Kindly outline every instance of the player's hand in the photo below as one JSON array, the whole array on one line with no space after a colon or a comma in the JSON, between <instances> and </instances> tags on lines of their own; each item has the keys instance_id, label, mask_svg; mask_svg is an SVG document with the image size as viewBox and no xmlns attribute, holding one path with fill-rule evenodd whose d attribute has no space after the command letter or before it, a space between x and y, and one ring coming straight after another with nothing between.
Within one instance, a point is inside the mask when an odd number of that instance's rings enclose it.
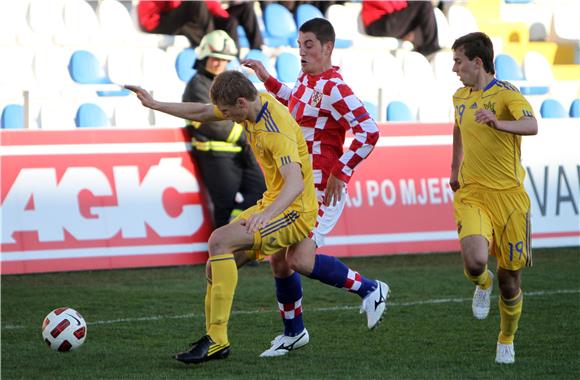
<instances>
[{"instance_id":1,"label":"player's hand","mask_svg":"<svg viewBox=\"0 0 580 380\"><path fill-rule=\"evenodd\" d=\"M246 231L251 234L255 232L264 227L271 218L265 211L258 213L252 215L245 221Z\"/></svg>"},{"instance_id":2,"label":"player's hand","mask_svg":"<svg viewBox=\"0 0 580 380\"><path fill-rule=\"evenodd\" d=\"M266 69L261 61L253 59L246 59L241 61L241 64L253 70L260 81L265 82L269 77L270 76Z\"/></svg>"},{"instance_id":3,"label":"player's hand","mask_svg":"<svg viewBox=\"0 0 580 380\"><path fill-rule=\"evenodd\" d=\"M450 176L449 183L450 186L453 192L455 192L460 188L460 184L458 178L458 173L454 173L452 172Z\"/></svg>"},{"instance_id":4,"label":"player's hand","mask_svg":"<svg viewBox=\"0 0 580 380\"><path fill-rule=\"evenodd\" d=\"M324 196L324 204L327 206L331 205L334 206L341 200L344 190L345 186L346 186L345 182L339 179L331 174L328 179Z\"/></svg>"},{"instance_id":5,"label":"player's hand","mask_svg":"<svg viewBox=\"0 0 580 380\"><path fill-rule=\"evenodd\" d=\"M495 129L498 129L498 121L495 114L492 111L483 109L478 109L475 113L475 121L479 123L485 124Z\"/></svg>"},{"instance_id":6,"label":"player's hand","mask_svg":"<svg viewBox=\"0 0 580 380\"><path fill-rule=\"evenodd\" d=\"M130 85L124 85L123 87L135 93L140 101L141 101L142 105L149 108L154 108L155 101L149 92L138 86Z\"/></svg>"}]
</instances>

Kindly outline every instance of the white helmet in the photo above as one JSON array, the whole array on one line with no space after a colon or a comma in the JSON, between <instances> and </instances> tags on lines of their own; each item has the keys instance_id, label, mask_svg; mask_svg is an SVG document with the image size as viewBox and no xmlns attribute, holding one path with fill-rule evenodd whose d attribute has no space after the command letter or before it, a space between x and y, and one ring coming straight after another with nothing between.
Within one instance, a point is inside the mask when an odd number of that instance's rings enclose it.
<instances>
[{"instance_id":1,"label":"white helmet","mask_svg":"<svg viewBox=\"0 0 580 380\"><path fill-rule=\"evenodd\" d=\"M236 58L238 50L233 39L223 30L214 30L203 37L198 48L198 54L197 59L202 60L208 57L211 57L228 60L232 60Z\"/></svg>"}]
</instances>

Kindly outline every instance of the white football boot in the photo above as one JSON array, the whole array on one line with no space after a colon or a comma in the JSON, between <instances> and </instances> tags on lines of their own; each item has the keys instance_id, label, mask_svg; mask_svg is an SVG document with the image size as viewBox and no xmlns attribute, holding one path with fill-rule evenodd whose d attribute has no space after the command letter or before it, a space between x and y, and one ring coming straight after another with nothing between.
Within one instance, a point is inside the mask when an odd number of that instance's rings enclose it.
<instances>
[{"instance_id":1,"label":"white football boot","mask_svg":"<svg viewBox=\"0 0 580 380\"><path fill-rule=\"evenodd\" d=\"M390 290L388 285L380 281L377 280L377 288L366 296L363 300L360 309L360 313L367 313L367 324L369 329L374 329L382 319L387 306L386 304Z\"/></svg>"},{"instance_id":2,"label":"white football boot","mask_svg":"<svg viewBox=\"0 0 580 380\"><path fill-rule=\"evenodd\" d=\"M472 310L474 317L481 320L485 319L488 315L490 310L490 298L493 288L493 283L494 275L489 269L488 272L492 282L489 288L484 290L479 287L481 286L476 286L473 298L472 305Z\"/></svg>"},{"instance_id":3,"label":"white football boot","mask_svg":"<svg viewBox=\"0 0 580 380\"><path fill-rule=\"evenodd\" d=\"M515 361L515 352L513 344L505 344L497 343L496 354L495 362L499 364L513 364Z\"/></svg>"},{"instance_id":4,"label":"white football boot","mask_svg":"<svg viewBox=\"0 0 580 380\"><path fill-rule=\"evenodd\" d=\"M309 336L308 332L305 328L302 332L293 337L282 335L277 335L271 343L271 347L260 355L260 357L274 357L287 355L291 351L298 349L304 346L309 343Z\"/></svg>"}]
</instances>

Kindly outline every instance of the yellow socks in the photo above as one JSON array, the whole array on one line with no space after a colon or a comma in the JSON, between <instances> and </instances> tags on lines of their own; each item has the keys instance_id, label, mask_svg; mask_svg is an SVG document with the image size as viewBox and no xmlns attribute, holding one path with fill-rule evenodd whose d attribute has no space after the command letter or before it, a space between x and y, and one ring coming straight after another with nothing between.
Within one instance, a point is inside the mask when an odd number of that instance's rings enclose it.
<instances>
[{"instance_id":1,"label":"yellow socks","mask_svg":"<svg viewBox=\"0 0 580 380\"><path fill-rule=\"evenodd\" d=\"M482 289L488 289L492 284L493 279L491 277L488 270L486 265L484 270L480 275L476 276L471 275L465 268L464 271L464 275L472 282L476 285L477 285Z\"/></svg>"},{"instance_id":2,"label":"yellow socks","mask_svg":"<svg viewBox=\"0 0 580 380\"><path fill-rule=\"evenodd\" d=\"M207 280L207 284L206 293L204 301L205 311L205 321L206 333L209 331L211 314L211 302L212 284L210 279L208 278Z\"/></svg>"},{"instance_id":3,"label":"yellow socks","mask_svg":"<svg viewBox=\"0 0 580 380\"><path fill-rule=\"evenodd\" d=\"M500 296L499 302L500 318L500 331L498 339L498 342L502 344L509 344L513 343L514 337L517 330L520 317L522 312L523 300L523 293L520 288L518 295L512 299L506 300Z\"/></svg>"},{"instance_id":4,"label":"yellow socks","mask_svg":"<svg viewBox=\"0 0 580 380\"><path fill-rule=\"evenodd\" d=\"M229 343L227 335L227 327L236 286L237 286L238 274L236 265L233 254L229 253L210 257L210 261L212 273L212 280L210 296L210 314L208 330L208 334L215 343L224 345Z\"/></svg>"}]
</instances>

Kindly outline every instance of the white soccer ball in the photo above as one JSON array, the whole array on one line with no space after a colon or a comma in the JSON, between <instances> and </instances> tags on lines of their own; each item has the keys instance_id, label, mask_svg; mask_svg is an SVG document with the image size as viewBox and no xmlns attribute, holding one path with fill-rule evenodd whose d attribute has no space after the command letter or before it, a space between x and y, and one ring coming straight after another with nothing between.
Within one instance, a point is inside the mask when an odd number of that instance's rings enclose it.
<instances>
[{"instance_id":1,"label":"white soccer ball","mask_svg":"<svg viewBox=\"0 0 580 380\"><path fill-rule=\"evenodd\" d=\"M62 352L67 352L75 349L81 346L85 340L87 332L87 326L83 317L74 309L66 307L62 307L54 310L46 316L42 324L42 334L43 338L47 344L52 350L56 350Z\"/></svg>"}]
</instances>

